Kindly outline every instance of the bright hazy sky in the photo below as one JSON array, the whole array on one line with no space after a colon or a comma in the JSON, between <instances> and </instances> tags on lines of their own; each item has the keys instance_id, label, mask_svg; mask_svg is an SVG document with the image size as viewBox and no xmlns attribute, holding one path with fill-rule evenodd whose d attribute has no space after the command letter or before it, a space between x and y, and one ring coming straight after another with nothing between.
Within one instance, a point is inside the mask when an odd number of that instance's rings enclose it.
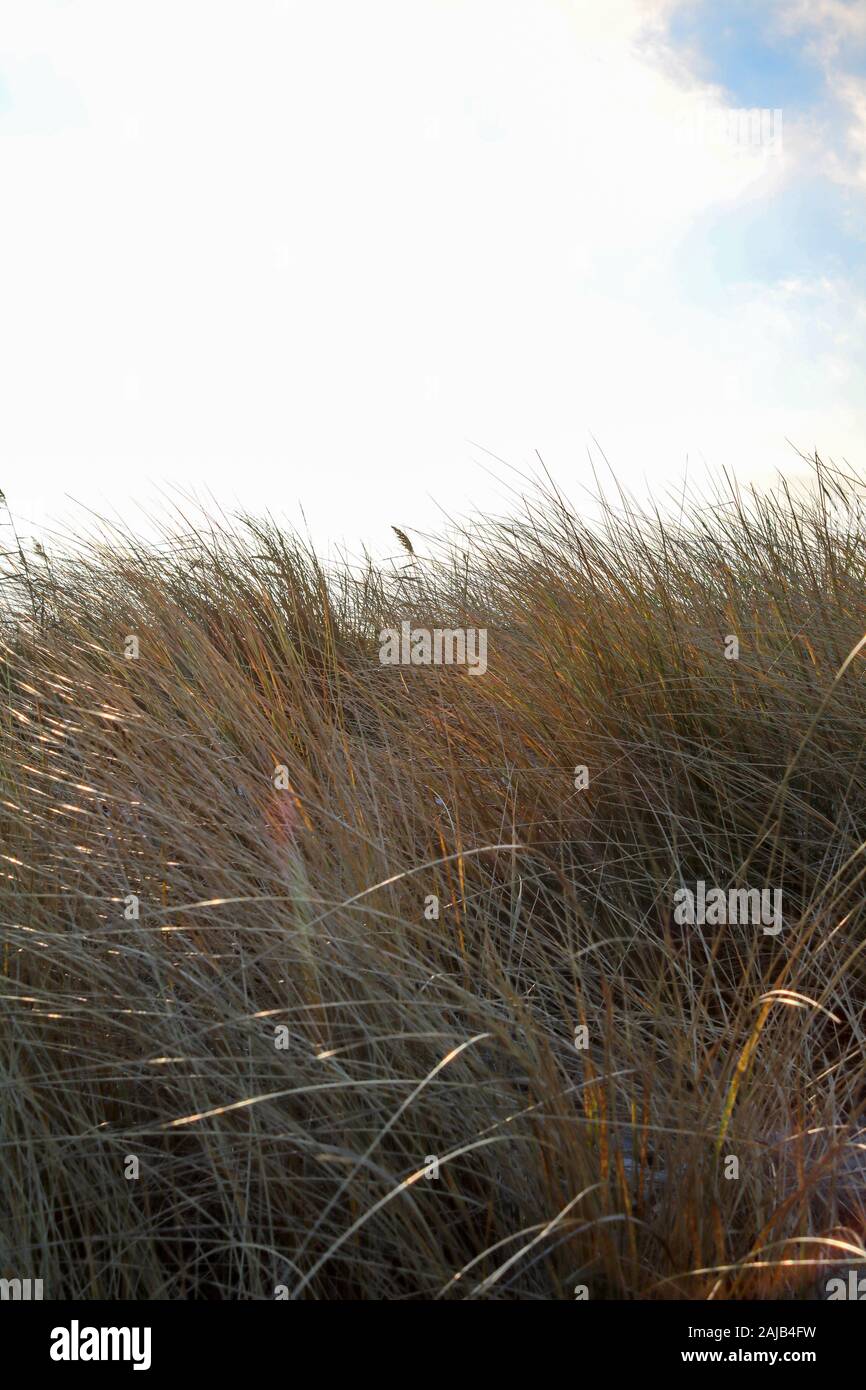
<instances>
[{"instance_id":1,"label":"bright hazy sky","mask_svg":"<svg viewBox=\"0 0 866 1390\"><path fill-rule=\"evenodd\" d=\"M660 491L702 460L760 479L797 463L789 444L866 464L866 2L820 0L209 0L0 0L0 484L25 526L74 515L67 494L95 510L132 512L171 482L235 505L297 517L302 502L316 539L390 547L389 524L426 529L446 510L504 508L508 493L485 472L483 446L522 468L538 449L567 491L579 498L593 435L627 483ZM732 106L782 110L782 140L754 148L725 137L713 118Z\"/></svg>"}]
</instances>

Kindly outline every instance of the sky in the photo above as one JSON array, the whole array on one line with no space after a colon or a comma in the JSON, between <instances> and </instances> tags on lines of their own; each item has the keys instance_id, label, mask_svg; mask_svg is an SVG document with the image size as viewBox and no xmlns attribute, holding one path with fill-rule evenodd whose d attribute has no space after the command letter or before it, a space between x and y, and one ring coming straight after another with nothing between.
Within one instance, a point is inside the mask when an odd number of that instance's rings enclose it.
<instances>
[{"instance_id":1,"label":"sky","mask_svg":"<svg viewBox=\"0 0 866 1390\"><path fill-rule=\"evenodd\" d=\"M391 524L417 533L437 529L443 516L507 511L520 478L489 455L523 472L540 457L578 505L602 455L627 487L661 498L703 470L733 469L747 482L804 472L794 448L866 464L866 0L167 0L0 0L0 484L25 533L71 524L89 511L119 515L138 528L179 493L302 521L319 547L392 549Z\"/></svg>"}]
</instances>

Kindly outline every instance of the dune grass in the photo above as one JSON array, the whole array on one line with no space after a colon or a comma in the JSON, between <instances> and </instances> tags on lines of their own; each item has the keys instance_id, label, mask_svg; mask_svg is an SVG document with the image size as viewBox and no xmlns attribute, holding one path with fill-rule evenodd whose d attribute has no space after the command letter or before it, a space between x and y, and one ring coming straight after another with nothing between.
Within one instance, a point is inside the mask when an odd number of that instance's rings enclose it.
<instances>
[{"instance_id":1,"label":"dune grass","mask_svg":"<svg viewBox=\"0 0 866 1390\"><path fill-rule=\"evenodd\" d=\"M118 531L50 556L14 554L5 578L4 703L0 749L1 1275L42 1278L50 1298L565 1298L722 1298L814 1296L834 1266L864 1259L864 897L866 552L861 481L817 460L809 492L743 496L736 487L648 516L620 496L590 524L550 487L527 498L517 516L435 544L409 541L394 564L326 568L271 521L182 521L159 547ZM696 883L783 890L784 927L775 937L752 925L688 926L675 920L674 892ZM488 668L381 665L378 633L400 623L488 630Z\"/></svg>"}]
</instances>

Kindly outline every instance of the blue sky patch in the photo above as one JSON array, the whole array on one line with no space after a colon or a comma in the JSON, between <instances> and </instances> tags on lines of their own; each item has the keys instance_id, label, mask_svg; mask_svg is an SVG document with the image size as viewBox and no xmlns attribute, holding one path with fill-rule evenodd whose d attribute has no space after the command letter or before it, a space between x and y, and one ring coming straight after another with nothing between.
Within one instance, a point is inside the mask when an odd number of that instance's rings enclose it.
<instances>
[{"instance_id":1,"label":"blue sky patch","mask_svg":"<svg viewBox=\"0 0 866 1390\"><path fill-rule=\"evenodd\" d=\"M752 0L729 0L722 5L716 0L698 0L674 14L669 33L674 44L687 48L694 56L699 77L725 87L733 106L743 107L804 109L821 100L825 93L825 82L818 64L804 55L805 34L785 35L774 22L774 6L760 7Z\"/></svg>"},{"instance_id":2,"label":"blue sky patch","mask_svg":"<svg viewBox=\"0 0 866 1390\"><path fill-rule=\"evenodd\" d=\"M818 176L791 184L769 200L758 198L707 214L692 229L680 247L679 269L693 297L711 297L737 284L760 281L768 284L788 279L814 280L841 277L866 289L866 232L857 216L857 206L850 191Z\"/></svg>"}]
</instances>

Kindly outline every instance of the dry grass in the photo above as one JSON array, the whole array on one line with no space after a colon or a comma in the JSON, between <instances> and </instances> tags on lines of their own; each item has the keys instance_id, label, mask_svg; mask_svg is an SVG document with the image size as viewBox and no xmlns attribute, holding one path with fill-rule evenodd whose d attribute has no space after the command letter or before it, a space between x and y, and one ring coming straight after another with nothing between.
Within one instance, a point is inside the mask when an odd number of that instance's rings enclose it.
<instances>
[{"instance_id":1,"label":"dry grass","mask_svg":"<svg viewBox=\"0 0 866 1390\"><path fill-rule=\"evenodd\" d=\"M590 527L554 493L527 502L520 517L389 567L330 573L271 523L179 525L171 545L151 549L119 534L59 558L14 559L3 658L8 695L0 749L2 1057L0 1274L43 1277L49 1298L272 1298L278 1284L300 1298L571 1298L578 1283L600 1298L808 1296L836 1262L865 1257L858 1130L864 1121L864 651L842 667L866 631L864 526L858 481L819 464L809 498L726 495L658 520L621 501ZM672 918L673 891L695 881L782 888L786 926L777 938L751 926L681 927ZM379 665L377 632L404 618L431 626L483 626L489 631L489 671ZM726 634L739 635L740 660L724 659ZM139 659L124 658L127 635L139 637ZM438 921L424 916L429 894L442 902ZM739 1179L724 1178L729 1154L739 1157ZM128 894L140 898L139 920L126 918ZM584 764L591 782L578 792L573 769ZM288 790L273 786L276 766L288 768Z\"/></svg>"}]
</instances>

